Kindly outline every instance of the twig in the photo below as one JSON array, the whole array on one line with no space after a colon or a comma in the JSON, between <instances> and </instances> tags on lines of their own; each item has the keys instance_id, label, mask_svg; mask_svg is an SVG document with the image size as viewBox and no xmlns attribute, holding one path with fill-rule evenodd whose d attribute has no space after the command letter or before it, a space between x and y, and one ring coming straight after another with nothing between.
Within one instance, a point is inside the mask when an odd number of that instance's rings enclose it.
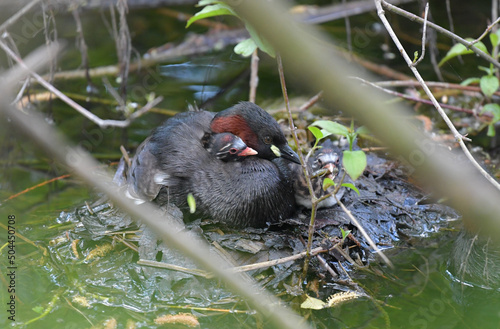
<instances>
[{"instance_id":1,"label":"twig","mask_svg":"<svg viewBox=\"0 0 500 329\"><path fill-rule=\"evenodd\" d=\"M352 44L351 29L349 16L345 16L344 20L345 20L346 33L347 45L347 50L350 52L348 53L352 53ZM346 0L342 0L342 5L346 6Z\"/></svg>"},{"instance_id":2,"label":"twig","mask_svg":"<svg viewBox=\"0 0 500 329\"><path fill-rule=\"evenodd\" d=\"M385 255L378 247L364 229L363 227L352 214L336 196L335 197L336 199L338 204L340 205L342 209L348 216L353 223L358 228L361 233L365 238L369 244L374 250L374 252L378 254L383 259L386 264L392 268L393 266L391 262Z\"/></svg>"},{"instance_id":3,"label":"twig","mask_svg":"<svg viewBox=\"0 0 500 329\"><path fill-rule=\"evenodd\" d=\"M305 103L301 105L299 109L300 111L304 111L308 109L313 105L318 102L318 101L323 95L323 91L321 91L311 98Z\"/></svg>"},{"instance_id":4,"label":"twig","mask_svg":"<svg viewBox=\"0 0 500 329\"><path fill-rule=\"evenodd\" d=\"M453 83L433 81L427 81L426 84L430 87L440 88L445 89L452 89L468 91L474 92L480 94L481 90L479 86L463 85ZM421 87L421 85L418 81L414 80L403 80L405 81L397 80L392 81L379 81L373 84L378 86L385 87L406 87L408 86ZM500 96L500 91L496 91L493 95Z\"/></svg>"},{"instance_id":5,"label":"twig","mask_svg":"<svg viewBox=\"0 0 500 329\"><path fill-rule=\"evenodd\" d=\"M267 261L258 263L240 266L230 269L235 272L240 272L249 271L262 268L266 268L277 265L303 258L307 256L307 249L306 251L293 255L274 260ZM326 251L323 247L317 247L309 252L310 256L314 256Z\"/></svg>"},{"instance_id":6,"label":"twig","mask_svg":"<svg viewBox=\"0 0 500 329\"><path fill-rule=\"evenodd\" d=\"M303 269L302 278L306 276L311 255L310 255L312 244L312 238L314 230L314 223L316 214L317 206L317 200L313 189L312 184L307 171L307 167L306 162L303 157L298 139L296 132L296 128L294 124L291 110L289 105L289 101L287 91L284 74L283 66L281 57L278 53L277 58L278 68L282 90L283 95L285 102L285 106L287 110L290 128L291 133L298 151L298 155L300 160L302 169L308 188L311 198L312 204L311 215L308 232L308 238L306 250L306 256Z\"/></svg>"},{"instance_id":7,"label":"twig","mask_svg":"<svg viewBox=\"0 0 500 329\"><path fill-rule=\"evenodd\" d=\"M150 110L158 104L163 100L163 96L158 96L152 100L148 101L146 105L145 105L140 109L134 112L130 115L128 119L130 122L136 119L144 114Z\"/></svg>"},{"instance_id":8,"label":"twig","mask_svg":"<svg viewBox=\"0 0 500 329\"><path fill-rule=\"evenodd\" d=\"M258 75L258 66L259 60L258 53L258 49L255 49L251 57L251 65L250 82L250 86L249 101L253 103L255 103L256 96L256 92L259 80Z\"/></svg>"},{"instance_id":9,"label":"twig","mask_svg":"<svg viewBox=\"0 0 500 329\"><path fill-rule=\"evenodd\" d=\"M46 185L52 182L70 177L72 175L68 174L67 174L47 180L35 185L25 189L22 191L10 196L6 199L0 204L1 205L6 202L6 201L11 200L19 196L35 189Z\"/></svg>"},{"instance_id":10,"label":"twig","mask_svg":"<svg viewBox=\"0 0 500 329\"><path fill-rule=\"evenodd\" d=\"M128 153L123 145L120 145L120 150L125 161L128 167L130 168L131 165L131 161Z\"/></svg>"},{"instance_id":11,"label":"twig","mask_svg":"<svg viewBox=\"0 0 500 329\"><path fill-rule=\"evenodd\" d=\"M450 0L446 0L446 8L448 21L450 28L450 30L453 34L455 31L454 27L453 18L451 13L451 9ZM456 42L454 41L453 41L454 43Z\"/></svg>"},{"instance_id":12,"label":"twig","mask_svg":"<svg viewBox=\"0 0 500 329\"><path fill-rule=\"evenodd\" d=\"M324 259L324 258L319 255L316 256L320 263L330 274L334 279L338 278L338 275Z\"/></svg>"},{"instance_id":13,"label":"twig","mask_svg":"<svg viewBox=\"0 0 500 329\"><path fill-rule=\"evenodd\" d=\"M480 41L491 31L494 26L500 22L500 17L498 17L494 22L489 25L488 26L485 30L481 36L474 40L470 42L470 45L473 45Z\"/></svg>"},{"instance_id":14,"label":"twig","mask_svg":"<svg viewBox=\"0 0 500 329\"><path fill-rule=\"evenodd\" d=\"M413 61L412 66L416 67L424 58L425 54L426 36L427 21L429 8L429 3L427 2L425 7L425 11L423 27L422 42L422 49L420 57L414 62Z\"/></svg>"},{"instance_id":15,"label":"twig","mask_svg":"<svg viewBox=\"0 0 500 329\"><path fill-rule=\"evenodd\" d=\"M131 52L131 38L127 23L126 16L128 12L127 1L125 0L118 0L116 4L118 10L119 16L119 32L118 37L116 40L116 44L119 62L120 70L120 93L122 98L126 99L128 77L129 73Z\"/></svg>"},{"instance_id":16,"label":"twig","mask_svg":"<svg viewBox=\"0 0 500 329\"><path fill-rule=\"evenodd\" d=\"M428 27L435 29L437 31L462 44L472 51L480 57L486 60L494 65L495 67L500 68L500 63L492 57L486 53L476 47L470 42L442 27L438 25L431 22L427 22ZM410 20L423 24L424 20L420 17L397 7L385 1L375 0L376 4L392 12L407 18ZM383 9L377 9L378 12Z\"/></svg>"},{"instance_id":17,"label":"twig","mask_svg":"<svg viewBox=\"0 0 500 329\"><path fill-rule=\"evenodd\" d=\"M77 48L80 50L82 66L85 71L85 75L88 85L91 86L92 84L91 78L89 72L89 67L88 48L84 38L82 25L79 12L79 7L76 7L72 12L75 21L76 27L76 38Z\"/></svg>"},{"instance_id":18,"label":"twig","mask_svg":"<svg viewBox=\"0 0 500 329\"><path fill-rule=\"evenodd\" d=\"M189 274L206 278L212 278L213 274L207 272L202 270L196 269L191 269L171 264L156 261L141 259L140 258L137 262L138 265L148 266L158 268L166 269L175 271Z\"/></svg>"},{"instance_id":19,"label":"twig","mask_svg":"<svg viewBox=\"0 0 500 329\"><path fill-rule=\"evenodd\" d=\"M38 3L42 0L33 0L13 15L10 18L0 25L0 34L13 24L30 10Z\"/></svg>"},{"instance_id":20,"label":"twig","mask_svg":"<svg viewBox=\"0 0 500 329\"><path fill-rule=\"evenodd\" d=\"M115 100L119 105L119 107L123 110L126 105L125 100L120 96L116 90L111 84L107 78L108 77L103 77L102 80L104 87L105 85L106 90Z\"/></svg>"},{"instance_id":21,"label":"twig","mask_svg":"<svg viewBox=\"0 0 500 329\"><path fill-rule=\"evenodd\" d=\"M385 16L382 6L383 0L375 0L377 8L377 13L399 51L407 63L412 72L420 83L423 89L447 125L468 159L474 166L496 189L500 190L500 184L483 169L470 153L463 140L471 141L469 139L459 133L438 102L428 87L416 68L411 65L412 62L396 35Z\"/></svg>"},{"instance_id":22,"label":"twig","mask_svg":"<svg viewBox=\"0 0 500 329\"><path fill-rule=\"evenodd\" d=\"M432 101L407 95L402 93L385 88L382 87L382 84L378 83L373 83L358 77L353 78L359 80L363 83L373 87L391 95L412 101L421 103L429 105L433 105ZM463 108L447 104L439 103L442 108L446 108L454 111L467 113L484 117L491 119L494 117L491 113L487 112L480 114L473 110ZM413 85L411 82L409 85ZM414 82L418 83L417 81Z\"/></svg>"},{"instance_id":23,"label":"twig","mask_svg":"<svg viewBox=\"0 0 500 329\"><path fill-rule=\"evenodd\" d=\"M53 93L60 99L67 104L72 107L84 116L102 128L111 126L122 127L127 127L132 121L131 119L121 120L123 121L115 120L104 120L100 118L83 107L68 97L52 85L45 80L39 75L35 72L30 69L5 43L0 40L0 47L25 70L31 74L40 84ZM158 104L160 96L150 103ZM136 118L144 113L146 111L137 111L141 112L132 118ZM155 105L153 105L147 108L148 110Z\"/></svg>"}]
</instances>

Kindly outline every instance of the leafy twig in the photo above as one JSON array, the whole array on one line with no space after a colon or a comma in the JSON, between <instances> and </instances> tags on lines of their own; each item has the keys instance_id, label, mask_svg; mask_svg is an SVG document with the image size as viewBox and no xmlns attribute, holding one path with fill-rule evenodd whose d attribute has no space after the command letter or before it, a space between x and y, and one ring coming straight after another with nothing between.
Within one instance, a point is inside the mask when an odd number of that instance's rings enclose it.
<instances>
[{"instance_id":1,"label":"leafy twig","mask_svg":"<svg viewBox=\"0 0 500 329\"><path fill-rule=\"evenodd\" d=\"M444 28L438 25L431 22L427 22L428 27L432 28L441 33L462 44L472 51L480 57L486 60L491 63L498 68L500 68L500 63L492 57L486 53L482 51L476 47L468 41ZM376 4L392 12L407 18L412 21L413 21L423 24L425 20L418 16L397 7L385 1L375 0ZM377 9L378 12L382 9Z\"/></svg>"},{"instance_id":2,"label":"leafy twig","mask_svg":"<svg viewBox=\"0 0 500 329\"><path fill-rule=\"evenodd\" d=\"M438 102L428 87L416 68L412 66L412 62L396 35L390 24L385 16L382 5L386 1L380 0L375 0L378 15L399 51L407 63L412 72L420 83L423 89L449 128L468 159L481 174L494 186L500 191L500 184L483 169L477 162L471 154L463 141L466 140L471 141L469 139L459 133Z\"/></svg>"}]
</instances>

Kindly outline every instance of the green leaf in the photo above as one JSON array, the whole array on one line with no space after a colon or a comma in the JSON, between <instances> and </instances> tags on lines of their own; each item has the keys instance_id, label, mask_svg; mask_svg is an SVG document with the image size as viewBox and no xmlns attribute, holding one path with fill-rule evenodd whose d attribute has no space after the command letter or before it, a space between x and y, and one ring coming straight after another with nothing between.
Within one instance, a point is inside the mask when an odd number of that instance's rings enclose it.
<instances>
[{"instance_id":1,"label":"green leaf","mask_svg":"<svg viewBox=\"0 0 500 329\"><path fill-rule=\"evenodd\" d=\"M489 124L488 127L487 136L492 137L494 137L496 133L495 130L495 128L493 124Z\"/></svg>"},{"instance_id":2,"label":"green leaf","mask_svg":"<svg viewBox=\"0 0 500 329\"><path fill-rule=\"evenodd\" d=\"M187 25L186 23L186 28L190 26L195 21L211 17L223 15L228 15L237 16L237 14L227 5L222 3L218 3L214 5L209 5L205 7L188 20Z\"/></svg>"},{"instance_id":3,"label":"green leaf","mask_svg":"<svg viewBox=\"0 0 500 329\"><path fill-rule=\"evenodd\" d=\"M478 83L479 85L480 79L481 78L473 77L471 78L469 78L461 82L460 85L465 86L467 86L473 83Z\"/></svg>"},{"instance_id":4,"label":"green leaf","mask_svg":"<svg viewBox=\"0 0 500 329\"><path fill-rule=\"evenodd\" d=\"M259 35L259 34L251 25L246 22L245 21L245 26L249 33L251 37L254 41L259 49L263 51L273 58L275 57L275 51L271 44L267 42L268 41L263 38Z\"/></svg>"},{"instance_id":5,"label":"green leaf","mask_svg":"<svg viewBox=\"0 0 500 329\"><path fill-rule=\"evenodd\" d=\"M244 57L248 57L252 55L252 54L257 48L257 46L253 39L250 38L240 42L234 47L234 51L235 53Z\"/></svg>"},{"instance_id":6,"label":"green leaf","mask_svg":"<svg viewBox=\"0 0 500 329\"><path fill-rule=\"evenodd\" d=\"M498 90L499 86L499 81L497 77L492 75L487 75L489 76L485 76L481 77L480 82L480 87L485 96L490 97Z\"/></svg>"},{"instance_id":7,"label":"green leaf","mask_svg":"<svg viewBox=\"0 0 500 329\"><path fill-rule=\"evenodd\" d=\"M493 47L496 47L498 45L499 37L496 33L490 33L489 35L490 41Z\"/></svg>"},{"instance_id":8,"label":"green leaf","mask_svg":"<svg viewBox=\"0 0 500 329\"><path fill-rule=\"evenodd\" d=\"M360 195L360 193L358 189L357 190L356 186L351 183L343 183L341 186L352 189L353 190L359 195Z\"/></svg>"},{"instance_id":9,"label":"green leaf","mask_svg":"<svg viewBox=\"0 0 500 329\"><path fill-rule=\"evenodd\" d=\"M418 51L416 51L414 52L414 56L413 63L415 63L418 59Z\"/></svg>"},{"instance_id":10,"label":"green leaf","mask_svg":"<svg viewBox=\"0 0 500 329\"><path fill-rule=\"evenodd\" d=\"M500 121L500 105L496 104L487 104L485 105L484 105L481 111L481 113L488 112L493 114L493 118L491 124L493 124L499 121Z\"/></svg>"},{"instance_id":11,"label":"green leaf","mask_svg":"<svg viewBox=\"0 0 500 329\"><path fill-rule=\"evenodd\" d=\"M370 132L368 128L364 126L361 126L356 129L356 134L361 135L369 135L370 133Z\"/></svg>"},{"instance_id":12,"label":"green leaf","mask_svg":"<svg viewBox=\"0 0 500 329\"><path fill-rule=\"evenodd\" d=\"M489 53L485 45L480 41L476 43L473 46L487 54L489 54ZM466 38L465 40L470 42L475 40L471 38Z\"/></svg>"},{"instance_id":13,"label":"green leaf","mask_svg":"<svg viewBox=\"0 0 500 329\"><path fill-rule=\"evenodd\" d=\"M187 205L188 203L190 213L192 214L196 212L196 202L194 197L192 193L189 193L187 196Z\"/></svg>"},{"instance_id":14,"label":"green leaf","mask_svg":"<svg viewBox=\"0 0 500 329\"><path fill-rule=\"evenodd\" d=\"M323 309L326 305L326 303L321 300L315 298L310 296L306 295L306 300L301 304L301 308L306 309L317 309L315 310Z\"/></svg>"},{"instance_id":15,"label":"green leaf","mask_svg":"<svg viewBox=\"0 0 500 329\"><path fill-rule=\"evenodd\" d=\"M345 136L347 137L349 130L348 128L338 123L332 121L324 120L318 120L311 125L316 126L317 126L323 129L329 133L332 134Z\"/></svg>"},{"instance_id":16,"label":"green leaf","mask_svg":"<svg viewBox=\"0 0 500 329\"><path fill-rule=\"evenodd\" d=\"M443 64L451 59L460 55L464 55L471 54L474 52L472 50L468 49L462 44L457 43L451 48L443 59L439 62L438 66L442 66ZM486 53L488 53L486 46L480 41L473 45L480 50ZM473 39L469 38L468 37L467 41L473 41Z\"/></svg>"},{"instance_id":17,"label":"green leaf","mask_svg":"<svg viewBox=\"0 0 500 329\"><path fill-rule=\"evenodd\" d=\"M494 73L494 71L493 67L478 66L478 69L484 72L488 75L493 75Z\"/></svg>"},{"instance_id":18,"label":"green leaf","mask_svg":"<svg viewBox=\"0 0 500 329\"><path fill-rule=\"evenodd\" d=\"M343 165L345 169L351 178L352 180L356 180L364 171L366 167L367 163L366 158L366 154L362 151L347 151L347 150L343 152Z\"/></svg>"},{"instance_id":19,"label":"green leaf","mask_svg":"<svg viewBox=\"0 0 500 329\"><path fill-rule=\"evenodd\" d=\"M341 226L340 228L342 236L342 240L346 240L345 239L351 232L351 230L344 230Z\"/></svg>"},{"instance_id":20,"label":"green leaf","mask_svg":"<svg viewBox=\"0 0 500 329\"><path fill-rule=\"evenodd\" d=\"M323 183L322 187L325 192L329 187L334 186L336 185L334 181L331 179L327 177L323 179Z\"/></svg>"},{"instance_id":21,"label":"green leaf","mask_svg":"<svg viewBox=\"0 0 500 329\"><path fill-rule=\"evenodd\" d=\"M496 30L495 34L496 34L499 40L500 40L500 30Z\"/></svg>"},{"instance_id":22,"label":"green leaf","mask_svg":"<svg viewBox=\"0 0 500 329\"><path fill-rule=\"evenodd\" d=\"M198 7L205 6L213 4L221 3L221 1L219 0L200 0L196 6Z\"/></svg>"},{"instance_id":23,"label":"green leaf","mask_svg":"<svg viewBox=\"0 0 500 329\"><path fill-rule=\"evenodd\" d=\"M323 138L324 136L322 131L318 128L314 126L309 126L308 128L311 133L312 133L316 140L319 140Z\"/></svg>"}]
</instances>

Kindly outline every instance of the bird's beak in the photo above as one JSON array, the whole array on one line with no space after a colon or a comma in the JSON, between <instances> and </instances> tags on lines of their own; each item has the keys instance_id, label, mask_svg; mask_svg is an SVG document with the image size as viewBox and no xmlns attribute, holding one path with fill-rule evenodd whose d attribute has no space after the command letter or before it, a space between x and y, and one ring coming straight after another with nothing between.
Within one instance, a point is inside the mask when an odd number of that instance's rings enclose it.
<instances>
[{"instance_id":1,"label":"bird's beak","mask_svg":"<svg viewBox=\"0 0 500 329\"><path fill-rule=\"evenodd\" d=\"M273 152L279 157L281 157L295 163L300 164L300 160L297 154L291 149L289 145L285 145L280 148L275 147L277 152L276 153L272 146L272 148Z\"/></svg>"},{"instance_id":2,"label":"bird's beak","mask_svg":"<svg viewBox=\"0 0 500 329\"><path fill-rule=\"evenodd\" d=\"M241 156L246 156L257 155L258 153L257 151L249 147L247 147L236 155Z\"/></svg>"}]
</instances>

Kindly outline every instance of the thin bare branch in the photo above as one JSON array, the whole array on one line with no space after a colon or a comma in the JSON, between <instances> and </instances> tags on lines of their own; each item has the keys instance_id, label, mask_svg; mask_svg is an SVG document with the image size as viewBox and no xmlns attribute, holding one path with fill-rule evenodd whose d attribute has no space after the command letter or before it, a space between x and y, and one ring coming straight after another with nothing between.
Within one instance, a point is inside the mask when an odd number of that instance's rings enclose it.
<instances>
[{"instance_id":1,"label":"thin bare branch","mask_svg":"<svg viewBox=\"0 0 500 329\"><path fill-rule=\"evenodd\" d=\"M412 62L396 35L385 15L382 5L386 1L380 0L375 0L378 15L392 39L401 54L407 63L412 72L420 83L423 89L449 128L455 138L458 142L464 153L469 160L484 177L496 188L500 191L500 184L484 170L474 158L463 141L469 139L459 133L438 102L415 67L411 65Z\"/></svg>"},{"instance_id":2,"label":"thin bare branch","mask_svg":"<svg viewBox=\"0 0 500 329\"><path fill-rule=\"evenodd\" d=\"M428 13L429 9L429 4L427 1L425 8L424 21L423 25L422 42L422 48L420 57L415 61L412 64L412 66L416 67L424 58L425 57L426 39Z\"/></svg>"},{"instance_id":3,"label":"thin bare branch","mask_svg":"<svg viewBox=\"0 0 500 329\"><path fill-rule=\"evenodd\" d=\"M38 3L42 0L33 0L25 6L20 10L10 17L10 18L0 25L0 34L12 25L30 10Z\"/></svg>"},{"instance_id":4,"label":"thin bare branch","mask_svg":"<svg viewBox=\"0 0 500 329\"><path fill-rule=\"evenodd\" d=\"M319 99L323 96L323 91L321 91L309 99L306 103L302 104L299 109L300 111L304 111L308 109L312 106L317 103Z\"/></svg>"},{"instance_id":5,"label":"thin bare branch","mask_svg":"<svg viewBox=\"0 0 500 329\"><path fill-rule=\"evenodd\" d=\"M432 101L429 100L407 95L399 92L388 89L383 87L383 84L379 83L374 83L358 77L353 77L356 79L367 85L371 86L384 92L391 95L402 98L412 101L429 105L433 105ZM442 108L446 108L454 111L466 113L476 115L490 119L494 116L491 113L487 112L479 114L477 111L443 103L439 103ZM410 83L406 85L414 85ZM418 83L417 81L414 82ZM420 84L417 85L420 86Z\"/></svg>"},{"instance_id":6,"label":"thin bare branch","mask_svg":"<svg viewBox=\"0 0 500 329\"><path fill-rule=\"evenodd\" d=\"M307 256L307 251L305 251L300 253L278 259L246 265L236 267L231 269L234 272L242 272L249 271L262 268L266 268L277 265L303 258ZM318 247L311 250L309 254L312 256L318 255L320 253L327 251L322 247Z\"/></svg>"},{"instance_id":7,"label":"thin bare branch","mask_svg":"<svg viewBox=\"0 0 500 329\"><path fill-rule=\"evenodd\" d=\"M391 262L379 248L364 229L363 227L352 214L336 196L337 195L334 195L336 199L338 204L340 205L342 209L348 216L352 222L359 230L363 236L367 241L374 251L376 253L383 259L386 264L392 268L393 266Z\"/></svg>"},{"instance_id":8,"label":"thin bare branch","mask_svg":"<svg viewBox=\"0 0 500 329\"><path fill-rule=\"evenodd\" d=\"M129 119L121 121L119 120L104 120L100 118L83 107L71 99L52 85L45 80L39 75L35 72L30 70L30 68L24 63L22 59L17 56L4 42L0 41L0 47L15 61L23 68L28 71L33 78L44 87L55 95L64 102L76 110L84 116L102 128L111 126L122 127L127 127L132 121Z\"/></svg>"},{"instance_id":9,"label":"thin bare branch","mask_svg":"<svg viewBox=\"0 0 500 329\"><path fill-rule=\"evenodd\" d=\"M481 36L476 39L475 39L469 43L472 45L473 45L480 41L485 37L489 34L488 33L492 30L492 28L500 22L500 17L498 17L492 24L488 25L488 26L485 30L481 35Z\"/></svg>"},{"instance_id":10,"label":"thin bare branch","mask_svg":"<svg viewBox=\"0 0 500 329\"><path fill-rule=\"evenodd\" d=\"M258 49L255 49L251 57L251 64L250 83L249 102L255 103L256 96L256 92L259 80L258 75L258 63L259 65Z\"/></svg>"},{"instance_id":11,"label":"thin bare branch","mask_svg":"<svg viewBox=\"0 0 500 329\"><path fill-rule=\"evenodd\" d=\"M468 41L444 28L438 25L431 22L427 22L428 27L432 28L441 33L462 44L472 51L480 57L493 64L495 67L500 68L500 63L488 54L479 49L472 44ZM383 1L380 3L383 8L388 10L392 12L407 18L412 21L419 22L417 23L423 24L424 20L420 17L397 7L385 1ZM377 4L381 1L375 0Z\"/></svg>"}]
</instances>

